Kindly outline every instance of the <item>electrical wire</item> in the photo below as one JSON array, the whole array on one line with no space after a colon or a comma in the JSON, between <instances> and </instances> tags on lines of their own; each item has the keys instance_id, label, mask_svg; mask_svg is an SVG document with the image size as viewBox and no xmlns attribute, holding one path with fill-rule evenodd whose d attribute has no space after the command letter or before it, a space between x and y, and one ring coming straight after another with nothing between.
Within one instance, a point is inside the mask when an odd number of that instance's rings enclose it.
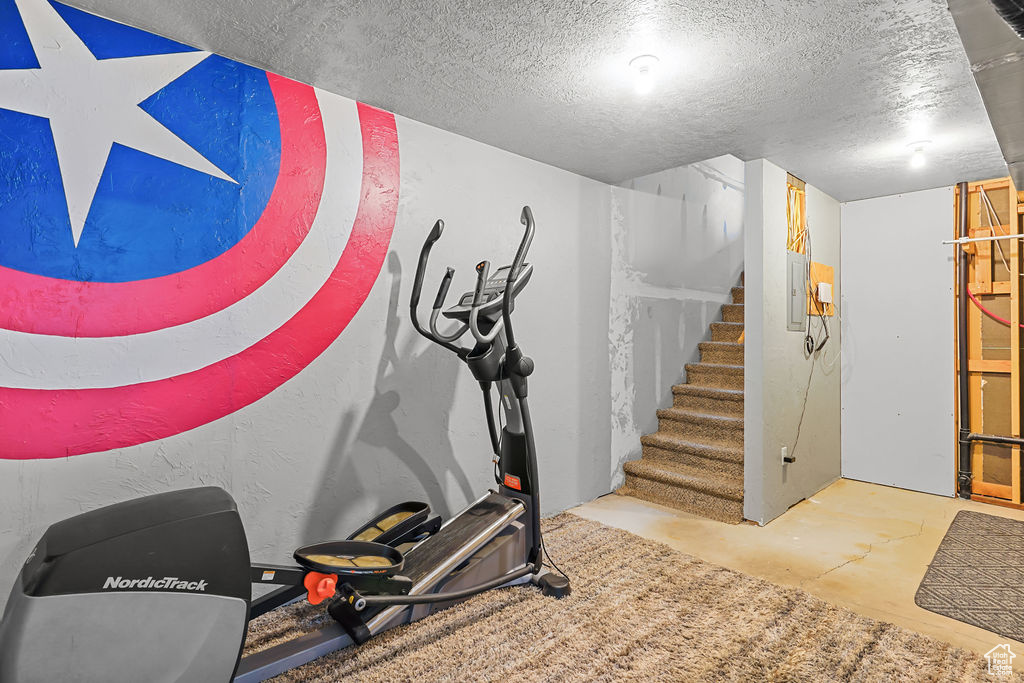
<instances>
[{"instance_id":1,"label":"electrical wire","mask_svg":"<svg viewBox=\"0 0 1024 683\"><path fill-rule=\"evenodd\" d=\"M812 361L804 396L803 399L801 413L798 424L797 431L793 444L790 456L795 459L797 446L800 438L808 401L810 387L811 387L814 371L815 363Z\"/></svg>"},{"instance_id":2,"label":"electrical wire","mask_svg":"<svg viewBox=\"0 0 1024 683\"><path fill-rule=\"evenodd\" d=\"M810 300L814 302L826 337L819 342L812 333L811 319L812 314L809 309L805 315L806 335L804 341L808 355L812 355L820 351L830 339L830 332L824 311L813 290L811 278L812 246L811 230L808 222L804 230L806 255L805 276L805 289Z\"/></svg>"},{"instance_id":3,"label":"electrical wire","mask_svg":"<svg viewBox=\"0 0 1024 683\"><path fill-rule=\"evenodd\" d=\"M568 574L559 567L552 559L547 550L543 535L541 538L541 545L542 551L548 562L555 571L571 583L571 580Z\"/></svg>"},{"instance_id":4,"label":"electrical wire","mask_svg":"<svg viewBox=\"0 0 1024 683\"><path fill-rule=\"evenodd\" d=\"M979 191L985 205L986 218L990 229L991 236L996 236L996 227L994 223L993 218L998 222L998 215L992 203L983 187ZM1008 273L1012 274L1011 270L1000 240L994 240L996 247L999 252L1002 262ZM1004 232L1003 235L1008 235L1008 232Z\"/></svg>"},{"instance_id":5,"label":"electrical wire","mask_svg":"<svg viewBox=\"0 0 1024 683\"><path fill-rule=\"evenodd\" d=\"M842 354L842 349L838 345L836 348L836 352L831 362L827 360L827 353L823 355L823 370L828 374L830 374L838 361ZM837 308L835 311L835 316L840 326L842 330L842 318Z\"/></svg>"},{"instance_id":6,"label":"electrical wire","mask_svg":"<svg viewBox=\"0 0 1024 683\"><path fill-rule=\"evenodd\" d=\"M996 227L995 223L998 222L998 214L984 188L979 188L981 197L985 206L986 219L990 230L991 236L996 236ZM989 317L1007 326L1012 326L1012 322L997 315L986 308L970 290L969 286L966 287L968 296L977 307ZM1004 266L1012 278L1014 275L1010 267L1000 240L992 240L994 241ZM1009 235L1009 231L1000 233L1005 235ZM1020 324L1020 328L1024 328L1024 324Z\"/></svg>"},{"instance_id":7,"label":"electrical wire","mask_svg":"<svg viewBox=\"0 0 1024 683\"><path fill-rule=\"evenodd\" d=\"M500 467L500 454L504 433L504 428L502 406L501 386L499 382L498 388L499 398L498 414L499 438L499 454L495 454L493 459L494 469L494 477L495 481L499 486L503 484L500 475L499 467Z\"/></svg>"},{"instance_id":8,"label":"electrical wire","mask_svg":"<svg viewBox=\"0 0 1024 683\"><path fill-rule=\"evenodd\" d=\"M540 544L543 555L554 570L568 581L571 581L568 574L559 567L553 560L547 550L544 539L543 534L541 534ZM498 412L499 430L499 434L504 435L504 424L502 419L503 415L501 408L503 404L499 386L499 408ZM494 461L495 469L495 480L500 485L504 484L500 478L498 470L499 464L497 455ZM532 492L535 489L530 474L529 466L525 471L528 486Z\"/></svg>"},{"instance_id":9,"label":"electrical wire","mask_svg":"<svg viewBox=\"0 0 1024 683\"><path fill-rule=\"evenodd\" d=\"M971 291L968 285L966 288L968 296L977 307L989 317L1007 326L1012 326L1012 322L997 315L982 305L982 304ZM1019 323L1019 327L1024 328L1024 323Z\"/></svg>"},{"instance_id":10,"label":"electrical wire","mask_svg":"<svg viewBox=\"0 0 1024 683\"><path fill-rule=\"evenodd\" d=\"M558 566L551 557L547 550L543 534L541 534L540 540L540 544L543 556L547 559L547 563L559 574L571 583L569 575ZM534 485L530 473L530 469L528 466L525 470L526 478L530 491L534 491ZM542 560L541 565L544 566L543 558Z\"/></svg>"},{"instance_id":11,"label":"electrical wire","mask_svg":"<svg viewBox=\"0 0 1024 683\"><path fill-rule=\"evenodd\" d=\"M809 309L806 314L807 333L805 337L805 348L811 361L811 366L803 398L801 412L794 441L792 447L791 456L795 458L805 416L816 363L815 362L814 355L821 351L830 339L830 330L824 308L813 291L810 273L810 265L812 261L812 240L809 222L804 231L806 255L805 285L809 296L813 301L825 335L819 342L813 334L811 324L812 314ZM829 372L841 354L840 348L832 362L827 365Z\"/></svg>"}]
</instances>

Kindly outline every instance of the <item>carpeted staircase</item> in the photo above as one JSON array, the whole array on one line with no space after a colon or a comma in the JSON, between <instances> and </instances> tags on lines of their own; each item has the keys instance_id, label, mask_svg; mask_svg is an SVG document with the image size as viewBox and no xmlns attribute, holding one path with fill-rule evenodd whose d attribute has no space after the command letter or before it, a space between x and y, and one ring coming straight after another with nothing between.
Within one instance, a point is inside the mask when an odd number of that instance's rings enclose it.
<instances>
[{"instance_id":1,"label":"carpeted staircase","mask_svg":"<svg viewBox=\"0 0 1024 683\"><path fill-rule=\"evenodd\" d=\"M624 463L625 483L618 492L724 522L739 523L743 520L744 362L743 330L744 288L740 286L732 289L732 303L723 306L723 322L711 323L711 340L699 344L701 359L699 363L686 365L687 383L673 386L673 407L658 411L659 427L658 432L641 437L642 459Z\"/></svg>"}]
</instances>

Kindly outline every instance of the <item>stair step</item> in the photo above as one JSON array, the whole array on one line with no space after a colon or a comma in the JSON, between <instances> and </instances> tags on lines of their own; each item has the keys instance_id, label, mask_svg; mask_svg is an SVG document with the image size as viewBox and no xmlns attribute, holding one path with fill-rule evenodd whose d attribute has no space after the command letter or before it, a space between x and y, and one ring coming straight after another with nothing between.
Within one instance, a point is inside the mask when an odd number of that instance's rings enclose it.
<instances>
[{"instance_id":1,"label":"stair step","mask_svg":"<svg viewBox=\"0 0 1024 683\"><path fill-rule=\"evenodd\" d=\"M710 444L743 447L744 423L743 417L713 414L678 408L669 408L656 411L659 422L659 432L665 432Z\"/></svg>"},{"instance_id":2,"label":"stair step","mask_svg":"<svg viewBox=\"0 0 1024 683\"><path fill-rule=\"evenodd\" d=\"M642 459L625 463L624 468L626 479L625 485L619 490L620 494L629 495L724 522L739 523L743 516L743 481L728 477L716 476L699 469L663 462L656 462Z\"/></svg>"},{"instance_id":3,"label":"stair step","mask_svg":"<svg viewBox=\"0 0 1024 683\"><path fill-rule=\"evenodd\" d=\"M744 453L742 447L714 445L688 440L672 433L659 432L641 437L643 459L662 461L709 471L718 475L742 481Z\"/></svg>"},{"instance_id":4,"label":"stair step","mask_svg":"<svg viewBox=\"0 0 1024 683\"><path fill-rule=\"evenodd\" d=\"M743 501L743 479L716 475L699 468L659 461L655 462L641 459L625 462L624 467L627 474L664 483L682 488L687 488L730 500Z\"/></svg>"},{"instance_id":5,"label":"stair step","mask_svg":"<svg viewBox=\"0 0 1024 683\"><path fill-rule=\"evenodd\" d=\"M698 343L701 354L701 362L711 364L736 365L744 365L744 345L737 342L727 342L711 341Z\"/></svg>"},{"instance_id":6,"label":"stair step","mask_svg":"<svg viewBox=\"0 0 1024 683\"><path fill-rule=\"evenodd\" d=\"M744 320L744 304L725 304L722 308L723 322L733 322L742 323Z\"/></svg>"},{"instance_id":7,"label":"stair step","mask_svg":"<svg viewBox=\"0 0 1024 683\"><path fill-rule=\"evenodd\" d=\"M624 464L625 483L618 492L724 522L737 523L743 521L744 429L744 331L745 273L741 272L739 286L731 288L731 303L722 305L722 320L710 325L711 340L699 343L700 362L685 365L686 383L673 386L673 404L671 408L658 410L659 430L655 433L641 437L642 458Z\"/></svg>"},{"instance_id":8,"label":"stair step","mask_svg":"<svg viewBox=\"0 0 1024 683\"><path fill-rule=\"evenodd\" d=\"M742 390L744 385L744 366L738 366L698 363L685 365L687 380L688 384L700 386Z\"/></svg>"},{"instance_id":9,"label":"stair step","mask_svg":"<svg viewBox=\"0 0 1024 683\"><path fill-rule=\"evenodd\" d=\"M744 409L744 395L742 390L700 386L689 384L673 385L673 407L697 410L704 412L742 417Z\"/></svg>"},{"instance_id":10,"label":"stair step","mask_svg":"<svg viewBox=\"0 0 1024 683\"><path fill-rule=\"evenodd\" d=\"M722 322L711 323L712 341L737 342L744 330L744 323Z\"/></svg>"}]
</instances>

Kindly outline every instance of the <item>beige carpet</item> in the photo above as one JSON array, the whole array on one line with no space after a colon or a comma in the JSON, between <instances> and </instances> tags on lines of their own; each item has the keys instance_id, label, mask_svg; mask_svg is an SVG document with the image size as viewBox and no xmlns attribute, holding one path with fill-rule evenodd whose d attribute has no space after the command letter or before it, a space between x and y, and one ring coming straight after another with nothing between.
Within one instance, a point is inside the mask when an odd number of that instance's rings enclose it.
<instances>
[{"instance_id":1,"label":"beige carpet","mask_svg":"<svg viewBox=\"0 0 1024 683\"><path fill-rule=\"evenodd\" d=\"M278 681L677 681L708 680L739 681L966 681L977 680L1024 681L1024 675L997 679L987 674L985 660L974 653L886 623L879 622L829 604L801 590L782 587L701 561L635 535L564 513L544 524L549 552L573 577L573 596L561 601L544 598L535 588L523 587L492 591L422 621L381 635L359 647L342 651L280 677ZM279 610L252 622L247 653L313 627L326 613L306 605Z\"/></svg>"}]
</instances>

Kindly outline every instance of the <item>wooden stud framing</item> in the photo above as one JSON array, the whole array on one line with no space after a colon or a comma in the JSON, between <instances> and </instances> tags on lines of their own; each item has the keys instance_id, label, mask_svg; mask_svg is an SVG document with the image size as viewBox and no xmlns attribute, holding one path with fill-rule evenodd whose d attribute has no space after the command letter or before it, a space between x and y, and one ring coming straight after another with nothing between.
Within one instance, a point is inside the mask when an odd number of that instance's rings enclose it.
<instances>
[{"instance_id":1,"label":"wooden stud framing","mask_svg":"<svg viewBox=\"0 0 1024 683\"><path fill-rule=\"evenodd\" d=\"M1011 424L1011 436L1017 437L1021 436L1021 288L1021 278L1022 274L1020 240L1009 240L1010 288L1010 312L1009 321L1011 380L1010 398ZM1021 446L1014 445L1011 451L1012 493L1011 500L1018 504L1022 503L1021 488ZM1011 222L1019 224L1016 189L1011 179L1008 183L1008 211Z\"/></svg>"},{"instance_id":2,"label":"wooden stud framing","mask_svg":"<svg viewBox=\"0 0 1024 683\"><path fill-rule=\"evenodd\" d=\"M969 430L976 433L992 433L986 429L985 411L1009 411L1010 433L1000 435L1020 437L1022 428L1022 337L1020 325L1024 317L1021 304L1024 250L1020 240L1001 241L1009 269L1007 274L993 242L980 242L961 246L969 254L968 285L973 295L1009 299L1009 359L985 357L986 349L992 346L992 342L982 338L983 314L973 302L968 302L968 394L971 408ZM1024 233L1024 192L1018 193L1009 177L968 183L968 237ZM1019 446L1010 447L1010 481L988 481L985 477L985 451L993 448L976 442L972 449L972 499L1016 508L1024 509L1021 451ZM984 375L1007 375L1010 382L1010 394L1008 406L984 393ZM993 226L988 225L989 218L981 194L982 188L989 197L999 215L992 218ZM998 279L1008 275L1008 280Z\"/></svg>"},{"instance_id":3,"label":"wooden stud framing","mask_svg":"<svg viewBox=\"0 0 1024 683\"><path fill-rule=\"evenodd\" d=\"M971 358L969 361L969 372L976 373L989 373L1012 374L1012 360L984 360Z\"/></svg>"}]
</instances>

